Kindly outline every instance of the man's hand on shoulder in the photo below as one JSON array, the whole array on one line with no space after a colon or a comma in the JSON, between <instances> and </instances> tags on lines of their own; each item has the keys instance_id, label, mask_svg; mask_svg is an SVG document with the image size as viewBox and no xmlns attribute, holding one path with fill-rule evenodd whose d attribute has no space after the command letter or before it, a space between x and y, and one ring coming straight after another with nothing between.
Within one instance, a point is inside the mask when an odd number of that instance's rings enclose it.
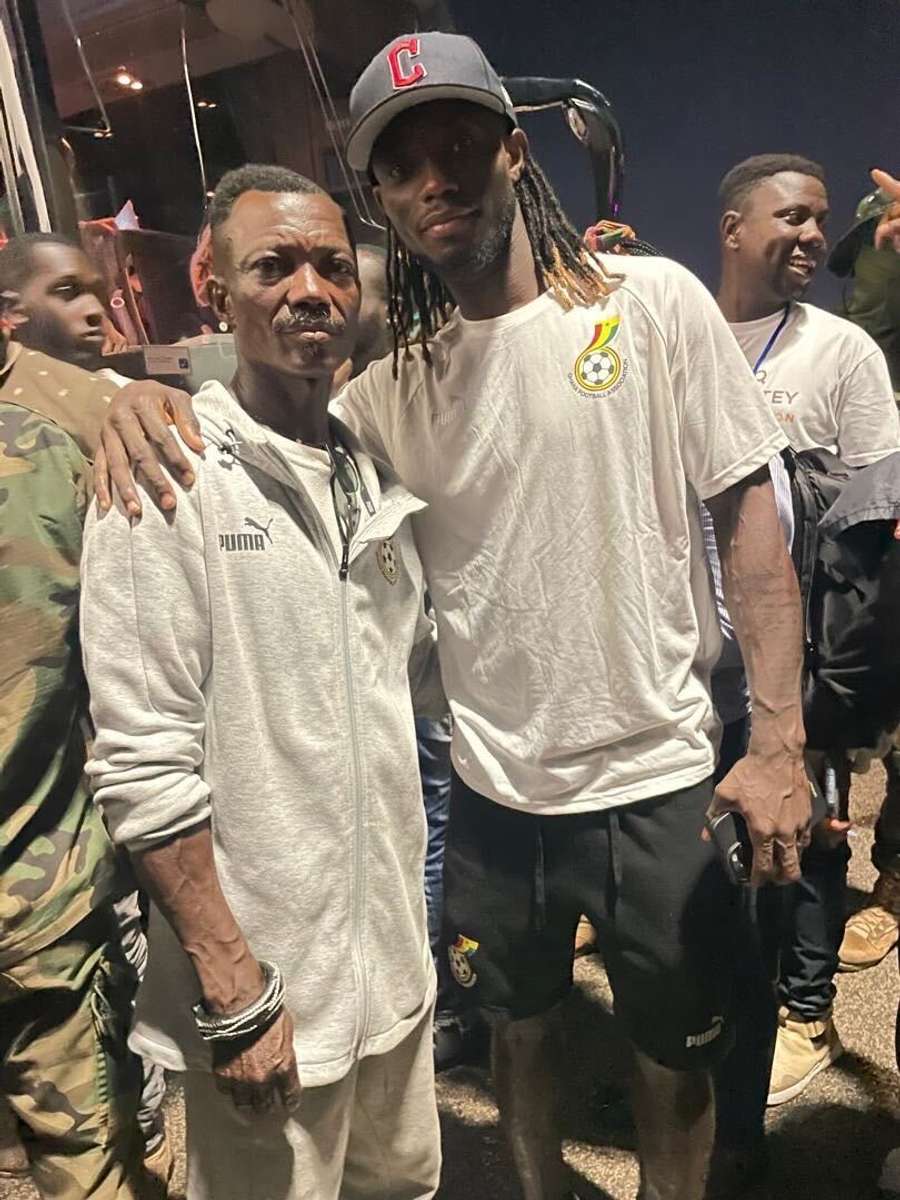
<instances>
[{"instance_id":1,"label":"man's hand on shoulder","mask_svg":"<svg viewBox=\"0 0 900 1200\"><path fill-rule=\"evenodd\" d=\"M120 497L128 515L135 518L141 515L141 503L132 473L140 472L160 510L173 511L178 503L171 480L164 467L187 489L194 483L194 470L171 431L172 424L189 448L202 455L204 447L199 425L194 414L191 397L186 392L149 380L132 382L120 389L113 400L103 426L94 469L94 485L99 507L105 511L111 507L113 486Z\"/></svg>"}]
</instances>

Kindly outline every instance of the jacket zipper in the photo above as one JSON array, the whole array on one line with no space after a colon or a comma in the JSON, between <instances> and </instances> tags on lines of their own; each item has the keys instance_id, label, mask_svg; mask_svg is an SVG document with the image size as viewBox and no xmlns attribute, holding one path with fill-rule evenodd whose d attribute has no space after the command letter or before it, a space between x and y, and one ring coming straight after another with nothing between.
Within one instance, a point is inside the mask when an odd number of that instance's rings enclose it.
<instances>
[{"instance_id":1,"label":"jacket zipper","mask_svg":"<svg viewBox=\"0 0 900 1200\"><path fill-rule=\"evenodd\" d=\"M329 536L321 517L313 504L312 511L320 538L333 565L337 565L341 599L342 632L345 684L349 718L354 799L356 814L354 842L354 886L352 900L353 950L353 966L360 1003L355 1040L356 1055L362 1048L370 1018L370 996L366 977L361 930L363 902L365 891L365 866L364 807L362 795L362 773L349 642L350 628L348 587L350 544L349 540L344 542L339 566ZM358 531L356 540L368 543L379 536L371 530L393 523L392 504L382 508L364 530ZM291 494L296 490L283 484ZM398 524L408 513L402 512ZM363 540L358 535L363 532L367 535ZM282 461L277 451L271 451ZM392 517L384 519L390 511Z\"/></svg>"},{"instance_id":2,"label":"jacket zipper","mask_svg":"<svg viewBox=\"0 0 900 1200\"><path fill-rule=\"evenodd\" d=\"M350 631L348 585L347 587L349 547L345 542L339 576L341 603L345 680L351 737L353 781L356 810L354 860L354 892L352 901L353 941L354 966L360 998L360 1009L356 1039L357 1054L362 1047L369 1021L369 996L364 961L361 930L362 920L362 899L365 893L364 810L362 795L362 777L349 641Z\"/></svg>"},{"instance_id":3,"label":"jacket zipper","mask_svg":"<svg viewBox=\"0 0 900 1200\"><path fill-rule=\"evenodd\" d=\"M361 929L361 915L364 890L364 837L363 828L362 775L349 643L350 623L347 581L349 572L349 543L345 541L339 565L326 526L313 504L311 511L322 544L333 567L337 567L340 593L344 670L351 743L352 783L356 815L354 839L354 884L351 902L351 919L353 931L352 959L357 992L360 999L354 1042L357 1056L362 1046L369 1020L370 1001L364 963ZM296 505L295 490L283 485ZM304 517L309 515L302 509Z\"/></svg>"}]
</instances>

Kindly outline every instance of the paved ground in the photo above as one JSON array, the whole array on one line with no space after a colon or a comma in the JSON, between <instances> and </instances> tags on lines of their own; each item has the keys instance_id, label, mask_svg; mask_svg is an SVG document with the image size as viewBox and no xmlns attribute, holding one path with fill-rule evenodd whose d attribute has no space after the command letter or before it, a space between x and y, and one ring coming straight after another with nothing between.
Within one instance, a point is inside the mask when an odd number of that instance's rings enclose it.
<instances>
[{"instance_id":1,"label":"paved ground","mask_svg":"<svg viewBox=\"0 0 900 1200\"><path fill-rule=\"evenodd\" d=\"M773 1170L768 1184L747 1200L873 1200L882 1158L900 1143L900 1105L893 1054L894 1021L900 989L895 953L879 968L853 976L839 976L838 1023L848 1054L815 1081L801 1098L769 1114ZM570 1038L563 1073L568 1089L565 1117L567 1157L582 1181L578 1186L584 1200L631 1200L637 1188L633 1130L618 1091L628 1066L625 1051L617 1037L603 974L594 958L578 963L578 986L569 1008ZM438 1085L446 1154L441 1200L519 1200L510 1165L497 1125L497 1116L486 1072L461 1068L444 1076ZM856 783L851 811L857 823L851 879L851 904L858 907L871 886L873 875L868 859L872 828L883 788L883 775L874 772ZM183 1117L178 1094L174 1089L168 1103L169 1129L181 1153ZM1 1200L36 1200L31 1186L0 1183ZM179 1161L178 1196L183 1186L183 1164Z\"/></svg>"}]
</instances>

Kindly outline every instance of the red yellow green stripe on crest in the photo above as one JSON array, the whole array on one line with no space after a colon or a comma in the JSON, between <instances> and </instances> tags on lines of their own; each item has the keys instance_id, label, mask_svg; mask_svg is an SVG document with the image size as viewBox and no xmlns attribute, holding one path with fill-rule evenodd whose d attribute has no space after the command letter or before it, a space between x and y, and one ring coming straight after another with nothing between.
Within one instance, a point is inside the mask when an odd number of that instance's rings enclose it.
<instances>
[{"instance_id":1,"label":"red yellow green stripe on crest","mask_svg":"<svg viewBox=\"0 0 900 1200\"><path fill-rule=\"evenodd\" d=\"M620 318L617 314L604 319L595 326L593 338L590 343L581 353L576 361L574 372L575 378L579 386L588 392L597 393L609 390L620 379L622 372L622 362L620 356L609 347L619 330Z\"/></svg>"}]
</instances>

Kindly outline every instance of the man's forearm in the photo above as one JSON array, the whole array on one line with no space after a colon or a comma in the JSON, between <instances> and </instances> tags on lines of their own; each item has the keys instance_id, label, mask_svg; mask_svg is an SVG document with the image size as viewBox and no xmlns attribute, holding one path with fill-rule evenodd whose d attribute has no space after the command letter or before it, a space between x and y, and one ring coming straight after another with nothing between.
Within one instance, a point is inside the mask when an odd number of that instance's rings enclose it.
<instances>
[{"instance_id":1,"label":"man's forearm","mask_svg":"<svg viewBox=\"0 0 900 1200\"><path fill-rule=\"evenodd\" d=\"M263 974L244 937L221 889L215 866L210 826L205 822L155 847L134 854L135 867L140 878L191 960L198 978L205 1006L212 1012L225 1013L240 1011L259 997L264 987Z\"/></svg>"},{"instance_id":2,"label":"man's forearm","mask_svg":"<svg viewBox=\"0 0 900 1200\"><path fill-rule=\"evenodd\" d=\"M801 698L803 651L803 625L799 586L785 543L768 472L764 470L707 503L713 518L722 570L724 596L747 669L752 705L752 745L763 752L785 749L799 755L804 744Z\"/></svg>"}]
</instances>

